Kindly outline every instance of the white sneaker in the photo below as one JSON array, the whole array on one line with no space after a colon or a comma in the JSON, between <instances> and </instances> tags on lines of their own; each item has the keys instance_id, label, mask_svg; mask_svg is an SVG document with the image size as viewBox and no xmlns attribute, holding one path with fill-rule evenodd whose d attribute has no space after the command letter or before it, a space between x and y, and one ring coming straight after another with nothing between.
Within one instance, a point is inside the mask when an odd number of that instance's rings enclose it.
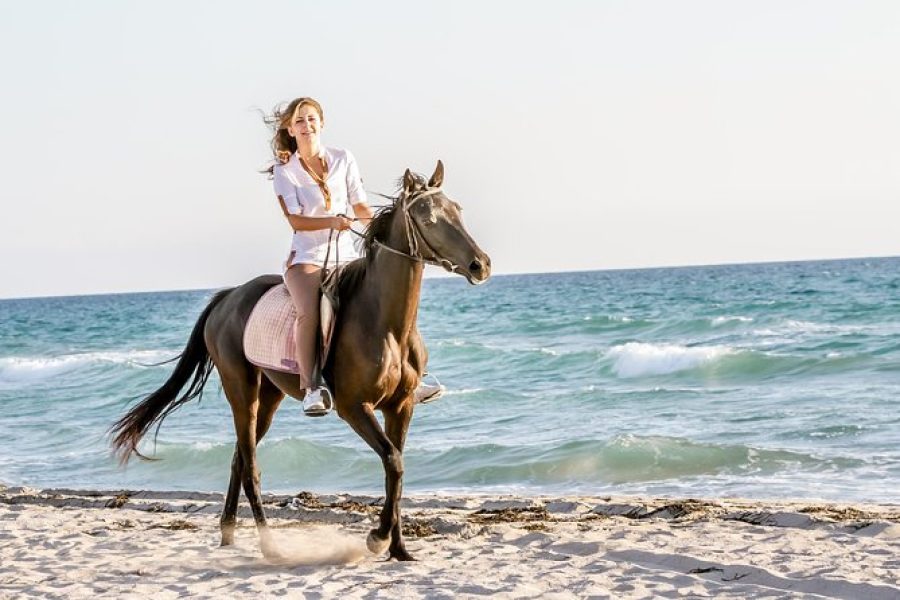
<instances>
[{"instance_id":1,"label":"white sneaker","mask_svg":"<svg viewBox=\"0 0 900 600\"><path fill-rule=\"evenodd\" d=\"M431 385L420 381L420 382L414 392L414 396L416 403L424 404L438 399L443 395L446 390L445 386L439 383L435 385Z\"/></svg>"},{"instance_id":2,"label":"white sneaker","mask_svg":"<svg viewBox=\"0 0 900 600\"><path fill-rule=\"evenodd\" d=\"M325 399L322 388L318 388L313 390L307 390L302 402L304 414L308 416L323 416L329 412L328 406L326 406Z\"/></svg>"}]
</instances>

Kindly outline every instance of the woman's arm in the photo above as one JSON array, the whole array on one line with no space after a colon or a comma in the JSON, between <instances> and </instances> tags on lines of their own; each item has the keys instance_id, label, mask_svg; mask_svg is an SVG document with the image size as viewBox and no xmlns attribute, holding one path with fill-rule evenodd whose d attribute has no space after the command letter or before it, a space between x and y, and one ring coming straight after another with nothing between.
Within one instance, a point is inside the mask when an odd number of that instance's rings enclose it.
<instances>
[{"instance_id":1,"label":"woman's arm","mask_svg":"<svg viewBox=\"0 0 900 600\"><path fill-rule=\"evenodd\" d=\"M341 216L321 216L319 217L290 214L286 212L286 217L292 228L296 231L312 231L326 229L333 229L342 231L348 229L352 222L348 218Z\"/></svg>"},{"instance_id":2,"label":"woman's arm","mask_svg":"<svg viewBox=\"0 0 900 600\"><path fill-rule=\"evenodd\" d=\"M309 216L303 215L303 208L297 195L296 188L287 177L281 164L274 167L273 180L275 192L285 217L294 231L313 231L327 229L345 230L350 227L351 221L345 217L335 216Z\"/></svg>"},{"instance_id":3,"label":"woman's arm","mask_svg":"<svg viewBox=\"0 0 900 600\"><path fill-rule=\"evenodd\" d=\"M347 165L346 182L349 202L352 206L355 217L366 226L373 216L373 212L367 203L367 199L357 164L354 155L347 150Z\"/></svg>"},{"instance_id":4,"label":"woman's arm","mask_svg":"<svg viewBox=\"0 0 900 600\"><path fill-rule=\"evenodd\" d=\"M355 218L366 226L374 215L372 210L366 202L359 202L352 205Z\"/></svg>"}]
</instances>

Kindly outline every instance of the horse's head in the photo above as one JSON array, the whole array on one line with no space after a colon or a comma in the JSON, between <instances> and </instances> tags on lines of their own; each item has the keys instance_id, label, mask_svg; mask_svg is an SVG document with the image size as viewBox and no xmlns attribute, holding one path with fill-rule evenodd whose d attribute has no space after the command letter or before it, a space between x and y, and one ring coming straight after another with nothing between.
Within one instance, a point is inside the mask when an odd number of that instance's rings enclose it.
<instances>
[{"instance_id":1,"label":"horse's head","mask_svg":"<svg viewBox=\"0 0 900 600\"><path fill-rule=\"evenodd\" d=\"M445 195L441 188L445 171L442 162L438 161L435 171L428 181L407 169L403 177L402 190L396 204L397 212L404 216L407 242L411 254L427 262L444 267L448 271L461 274L473 285L484 283L490 277L491 263L489 256L478 247L463 225L460 205Z\"/></svg>"}]
</instances>

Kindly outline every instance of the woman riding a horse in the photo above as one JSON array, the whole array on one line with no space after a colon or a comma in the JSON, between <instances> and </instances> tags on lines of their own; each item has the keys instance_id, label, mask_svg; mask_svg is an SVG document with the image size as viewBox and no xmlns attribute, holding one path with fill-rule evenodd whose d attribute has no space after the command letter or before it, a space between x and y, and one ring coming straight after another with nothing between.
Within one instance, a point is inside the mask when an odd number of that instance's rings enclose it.
<instances>
[{"instance_id":1,"label":"woman riding a horse","mask_svg":"<svg viewBox=\"0 0 900 600\"><path fill-rule=\"evenodd\" d=\"M285 217L293 231L291 249L284 267L284 280L297 314L295 325L296 361L302 387L305 391L303 402L304 413L309 416L322 416L330 410L323 397L327 392L316 373L316 342L320 316L319 291L326 259L332 266L359 258L350 234L338 235L350 228L352 221L347 216L351 211L358 221L368 222L372 216L355 159L349 151L322 145L320 135L325 122L321 104L308 96L295 99L282 108L276 108L267 120L275 130L271 145L276 162L271 169L275 192ZM434 398L442 389L438 386L420 384L416 392L417 400Z\"/></svg>"},{"instance_id":2,"label":"woman riding a horse","mask_svg":"<svg viewBox=\"0 0 900 600\"><path fill-rule=\"evenodd\" d=\"M271 145L277 162L272 168L274 189L284 215L293 231L293 238L283 277L297 314L295 325L296 360L302 387L305 391L303 406L305 414L312 416L324 415L328 411L318 378L313 375L316 364L316 343L319 320L319 295L324 263L328 255L333 260L349 261L358 257L349 235L336 235L350 228L352 222L346 215L351 213L361 220L367 221L372 217L355 159L350 151L322 146L320 138L325 116L321 106L315 99L302 97L293 100L284 109L276 109L271 119L275 132Z\"/></svg>"},{"instance_id":3,"label":"woman riding a horse","mask_svg":"<svg viewBox=\"0 0 900 600\"><path fill-rule=\"evenodd\" d=\"M416 324L424 266L431 263L459 275L474 285L487 281L491 273L491 260L470 236L462 222L462 207L443 192L444 169L440 160L429 179L406 170L396 199L371 217L363 245L365 257L346 265L336 283L341 308L336 314L330 350L321 367L322 377L333 392L337 413L380 457L385 475L385 499L377 526L370 531L366 541L370 551L399 560L411 560L403 540L400 510L404 469L404 446L427 356ZM220 521L222 545L234 544L239 494L243 487L256 523L262 552L266 557L279 558L263 508L256 448L269 429L278 406L284 397L304 398L312 380L299 381L295 374L252 364L244 350L243 339L251 314L262 296L282 282L282 275L263 275L236 287L216 292L201 313L169 378L112 426L112 445L123 462L133 455L141 456L138 446L147 432L179 407L200 396L213 368L218 372L223 392L232 410L236 439L230 478ZM297 145L272 169L288 220L302 234L323 234L350 225L336 213L348 206L358 207L356 215L371 216L361 191L350 191L359 181L350 154L316 146L321 125L321 108L296 100L284 129ZM296 244L297 253L287 263L289 285L298 266L304 296L317 288L321 247Z\"/></svg>"}]
</instances>

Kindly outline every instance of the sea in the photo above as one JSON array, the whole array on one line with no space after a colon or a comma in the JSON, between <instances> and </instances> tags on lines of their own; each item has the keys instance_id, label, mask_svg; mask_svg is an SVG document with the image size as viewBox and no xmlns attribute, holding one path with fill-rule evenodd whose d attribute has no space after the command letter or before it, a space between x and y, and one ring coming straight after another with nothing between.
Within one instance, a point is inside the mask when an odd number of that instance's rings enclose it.
<instances>
[{"instance_id":1,"label":"sea","mask_svg":"<svg viewBox=\"0 0 900 600\"><path fill-rule=\"evenodd\" d=\"M811 498L841 501L898 502L900 493L900 257L851 260L495 276L483 286L471 287L461 277L425 279L418 322L430 354L428 368L449 390L441 400L416 408L405 452L406 493L573 495L648 495L672 497ZM183 406L164 422L155 441L150 434L142 449L159 460L119 466L109 451L108 427L131 405L166 381L173 364L158 364L179 355L197 318L215 290L0 300L0 485L46 488L225 491L235 439L230 410L214 374L201 401ZM384 493L381 461L334 413L323 418L304 418L299 402L286 398L258 451L265 493L322 492Z\"/></svg>"}]
</instances>

